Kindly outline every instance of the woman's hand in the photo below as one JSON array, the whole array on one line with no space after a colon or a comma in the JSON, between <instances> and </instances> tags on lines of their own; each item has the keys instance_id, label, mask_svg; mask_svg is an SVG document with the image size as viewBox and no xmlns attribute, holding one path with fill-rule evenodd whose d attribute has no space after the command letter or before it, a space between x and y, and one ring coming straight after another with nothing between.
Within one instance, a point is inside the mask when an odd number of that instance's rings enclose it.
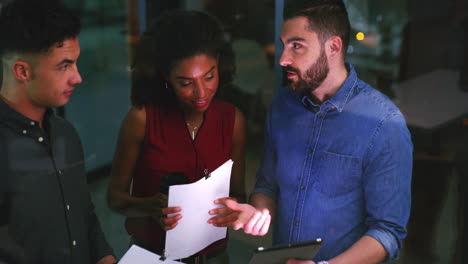
<instances>
[{"instance_id":1,"label":"woman's hand","mask_svg":"<svg viewBox=\"0 0 468 264\"><path fill-rule=\"evenodd\" d=\"M179 221L182 217L182 215L177 213L181 212L181 207L167 207L168 202L168 198L165 194L157 193L156 195L148 199L149 206L152 207L154 206L154 210L156 214L153 217L154 220L158 222L162 229L166 231L170 230L176 227Z\"/></svg>"}]
</instances>

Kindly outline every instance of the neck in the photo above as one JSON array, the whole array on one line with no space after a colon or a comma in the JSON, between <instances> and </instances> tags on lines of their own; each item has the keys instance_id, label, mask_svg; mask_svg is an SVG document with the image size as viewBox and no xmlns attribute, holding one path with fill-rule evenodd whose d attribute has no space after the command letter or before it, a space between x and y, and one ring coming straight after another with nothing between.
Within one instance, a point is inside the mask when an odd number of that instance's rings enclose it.
<instances>
[{"instance_id":1,"label":"neck","mask_svg":"<svg viewBox=\"0 0 468 264\"><path fill-rule=\"evenodd\" d=\"M203 121L204 119L204 113L196 113L190 112L188 113L184 112L184 117L185 121L193 127L194 126L199 127Z\"/></svg>"},{"instance_id":2,"label":"neck","mask_svg":"<svg viewBox=\"0 0 468 264\"><path fill-rule=\"evenodd\" d=\"M0 99L16 111L30 119L38 122L41 127L42 125L43 118L47 108L37 106L26 96L24 92L18 92L20 91L24 91L24 87L15 87L4 85L0 91Z\"/></svg>"},{"instance_id":3,"label":"neck","mask_svg":"<svg viewBox=\"0 0 468 264\"><path fill-rule=\"evenodd\" d=\"M192 140L194 141L197 134L204 120L204 114L202 113L184 113L184 117L188 131Z\"/></svg>"},{"instance_id":4,"label":"neck","mask_svg":"<svg viewBox=\"0 0 468 264\"><path fill-rule=\"evenodd\" d=\"M337 92L348 77L348 72L344 63L340 63L334 67L330 67L330 70L328 75L321 85L316 89L312 93L312 97L316 103L321 104L329 99Z\"/></svg>"}]
</instances>

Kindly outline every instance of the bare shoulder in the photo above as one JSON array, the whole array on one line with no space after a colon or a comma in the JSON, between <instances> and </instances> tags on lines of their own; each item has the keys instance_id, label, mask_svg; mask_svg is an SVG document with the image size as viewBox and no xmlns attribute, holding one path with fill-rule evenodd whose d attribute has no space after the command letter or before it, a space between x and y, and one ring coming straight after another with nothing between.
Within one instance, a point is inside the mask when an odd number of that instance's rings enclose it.
<instances>
[{"instance_id":1,"label":"bare shoulder","mask_svg":"<svg viewBox=\"0 0 468 264\"><path fill-rule=\"evenodd\" d=\"M245 122L245 117L243 113L236 107L235 108L235 126L241 125L244 126Z\"/></svg>"},{"instance_id":2,"label":"bare shoulder","mask_svg":"<svg viewBox=\"0 0 468 264\"><path fill-rule=\"evenodd\" d=\"M145 124L146 122L146 112L145 107L138 107L132 106L129 111L126 118L127 119L132 122Z\"/></svg>"},{"instance_id":3,"label":"bare shoulder","mask_svg":"<svg viewBox=\"0 0 468 264\"><path fill-rule=\"evenodd\" d=\"M137 139L141 139L143 138L145 134L146 120L146 112L145 107L136 107L132 106L126 116L123 122L121 130L121 133L126 136L130 136Z\"/></svg>"}]
</instances>

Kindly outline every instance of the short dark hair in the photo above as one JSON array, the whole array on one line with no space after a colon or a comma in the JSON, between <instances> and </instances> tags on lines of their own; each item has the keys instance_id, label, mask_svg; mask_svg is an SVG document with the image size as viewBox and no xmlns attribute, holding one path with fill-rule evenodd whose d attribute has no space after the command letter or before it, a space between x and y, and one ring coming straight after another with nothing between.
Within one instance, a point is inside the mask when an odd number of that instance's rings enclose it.
<instances>
[{"instance_id":1,"label":"short dark hair","mask_svg":"<svg viewBox=\"0 0 468 264\"><path fill-rule=\"evenodd\" d=\"M78 36L81 26L79 18L69 9L64 6L57 0L15 0L4 6L0 12L0 35L2 39L0 42L0 55L12 53L38 53L47 52L56 43L61 43L66 40Z\"/></svg>"},{"instance_id":2,"label":"short dark hair","mask_svg":"<svg viewBox=\"0 0 468 264\"><path fill-rule=\"evenodd\" d=\"M286 20L297 17L306 17L309 22L309 29L317 33L322 46L331 36L338 36L342 39L343 45L343 57L346 53L346 51L349 44L350 34L351 28L347 11L345 5L342 0L299 0L293 1L291 0L286 3L284 10L284 20Z\"/></svg>"},{"instance_id":3,"label":"short dark hair","mask_svg":"<svg viewBox=\"0 0 468 264\"><path fill-rule=\"evenodd\" d=\"M218 21L208 14L197 11L186 11L176 10L163 13L143 35L136 46L135 58L133 68L131 99L133 105L139 107L148 104L172 104L176 102L175 94L166 79L175 65L184 59L197 55L203 54L218 59L218 71L220 80L219 87L224 87L231 82L235 71L234 55L231 44L226 40L225 35Z\"/></svg>"}]
</instances>

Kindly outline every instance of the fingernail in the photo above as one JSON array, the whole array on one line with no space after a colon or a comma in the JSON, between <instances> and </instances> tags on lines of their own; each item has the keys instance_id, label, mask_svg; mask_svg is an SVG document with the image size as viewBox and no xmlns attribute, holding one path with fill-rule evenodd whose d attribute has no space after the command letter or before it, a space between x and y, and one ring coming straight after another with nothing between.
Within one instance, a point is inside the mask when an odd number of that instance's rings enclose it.
<instances>
[{"instance_id":1,"label":"fingernail","mask_svg":"<svg viewBox=\"0 0 468 264\"><path fill-rule=\"evenodd\" d=\"M213 223L213 221L214 220L210 219L209 218L208 223L212 224L210 223Z\"/></svg>"}]
</instances>

